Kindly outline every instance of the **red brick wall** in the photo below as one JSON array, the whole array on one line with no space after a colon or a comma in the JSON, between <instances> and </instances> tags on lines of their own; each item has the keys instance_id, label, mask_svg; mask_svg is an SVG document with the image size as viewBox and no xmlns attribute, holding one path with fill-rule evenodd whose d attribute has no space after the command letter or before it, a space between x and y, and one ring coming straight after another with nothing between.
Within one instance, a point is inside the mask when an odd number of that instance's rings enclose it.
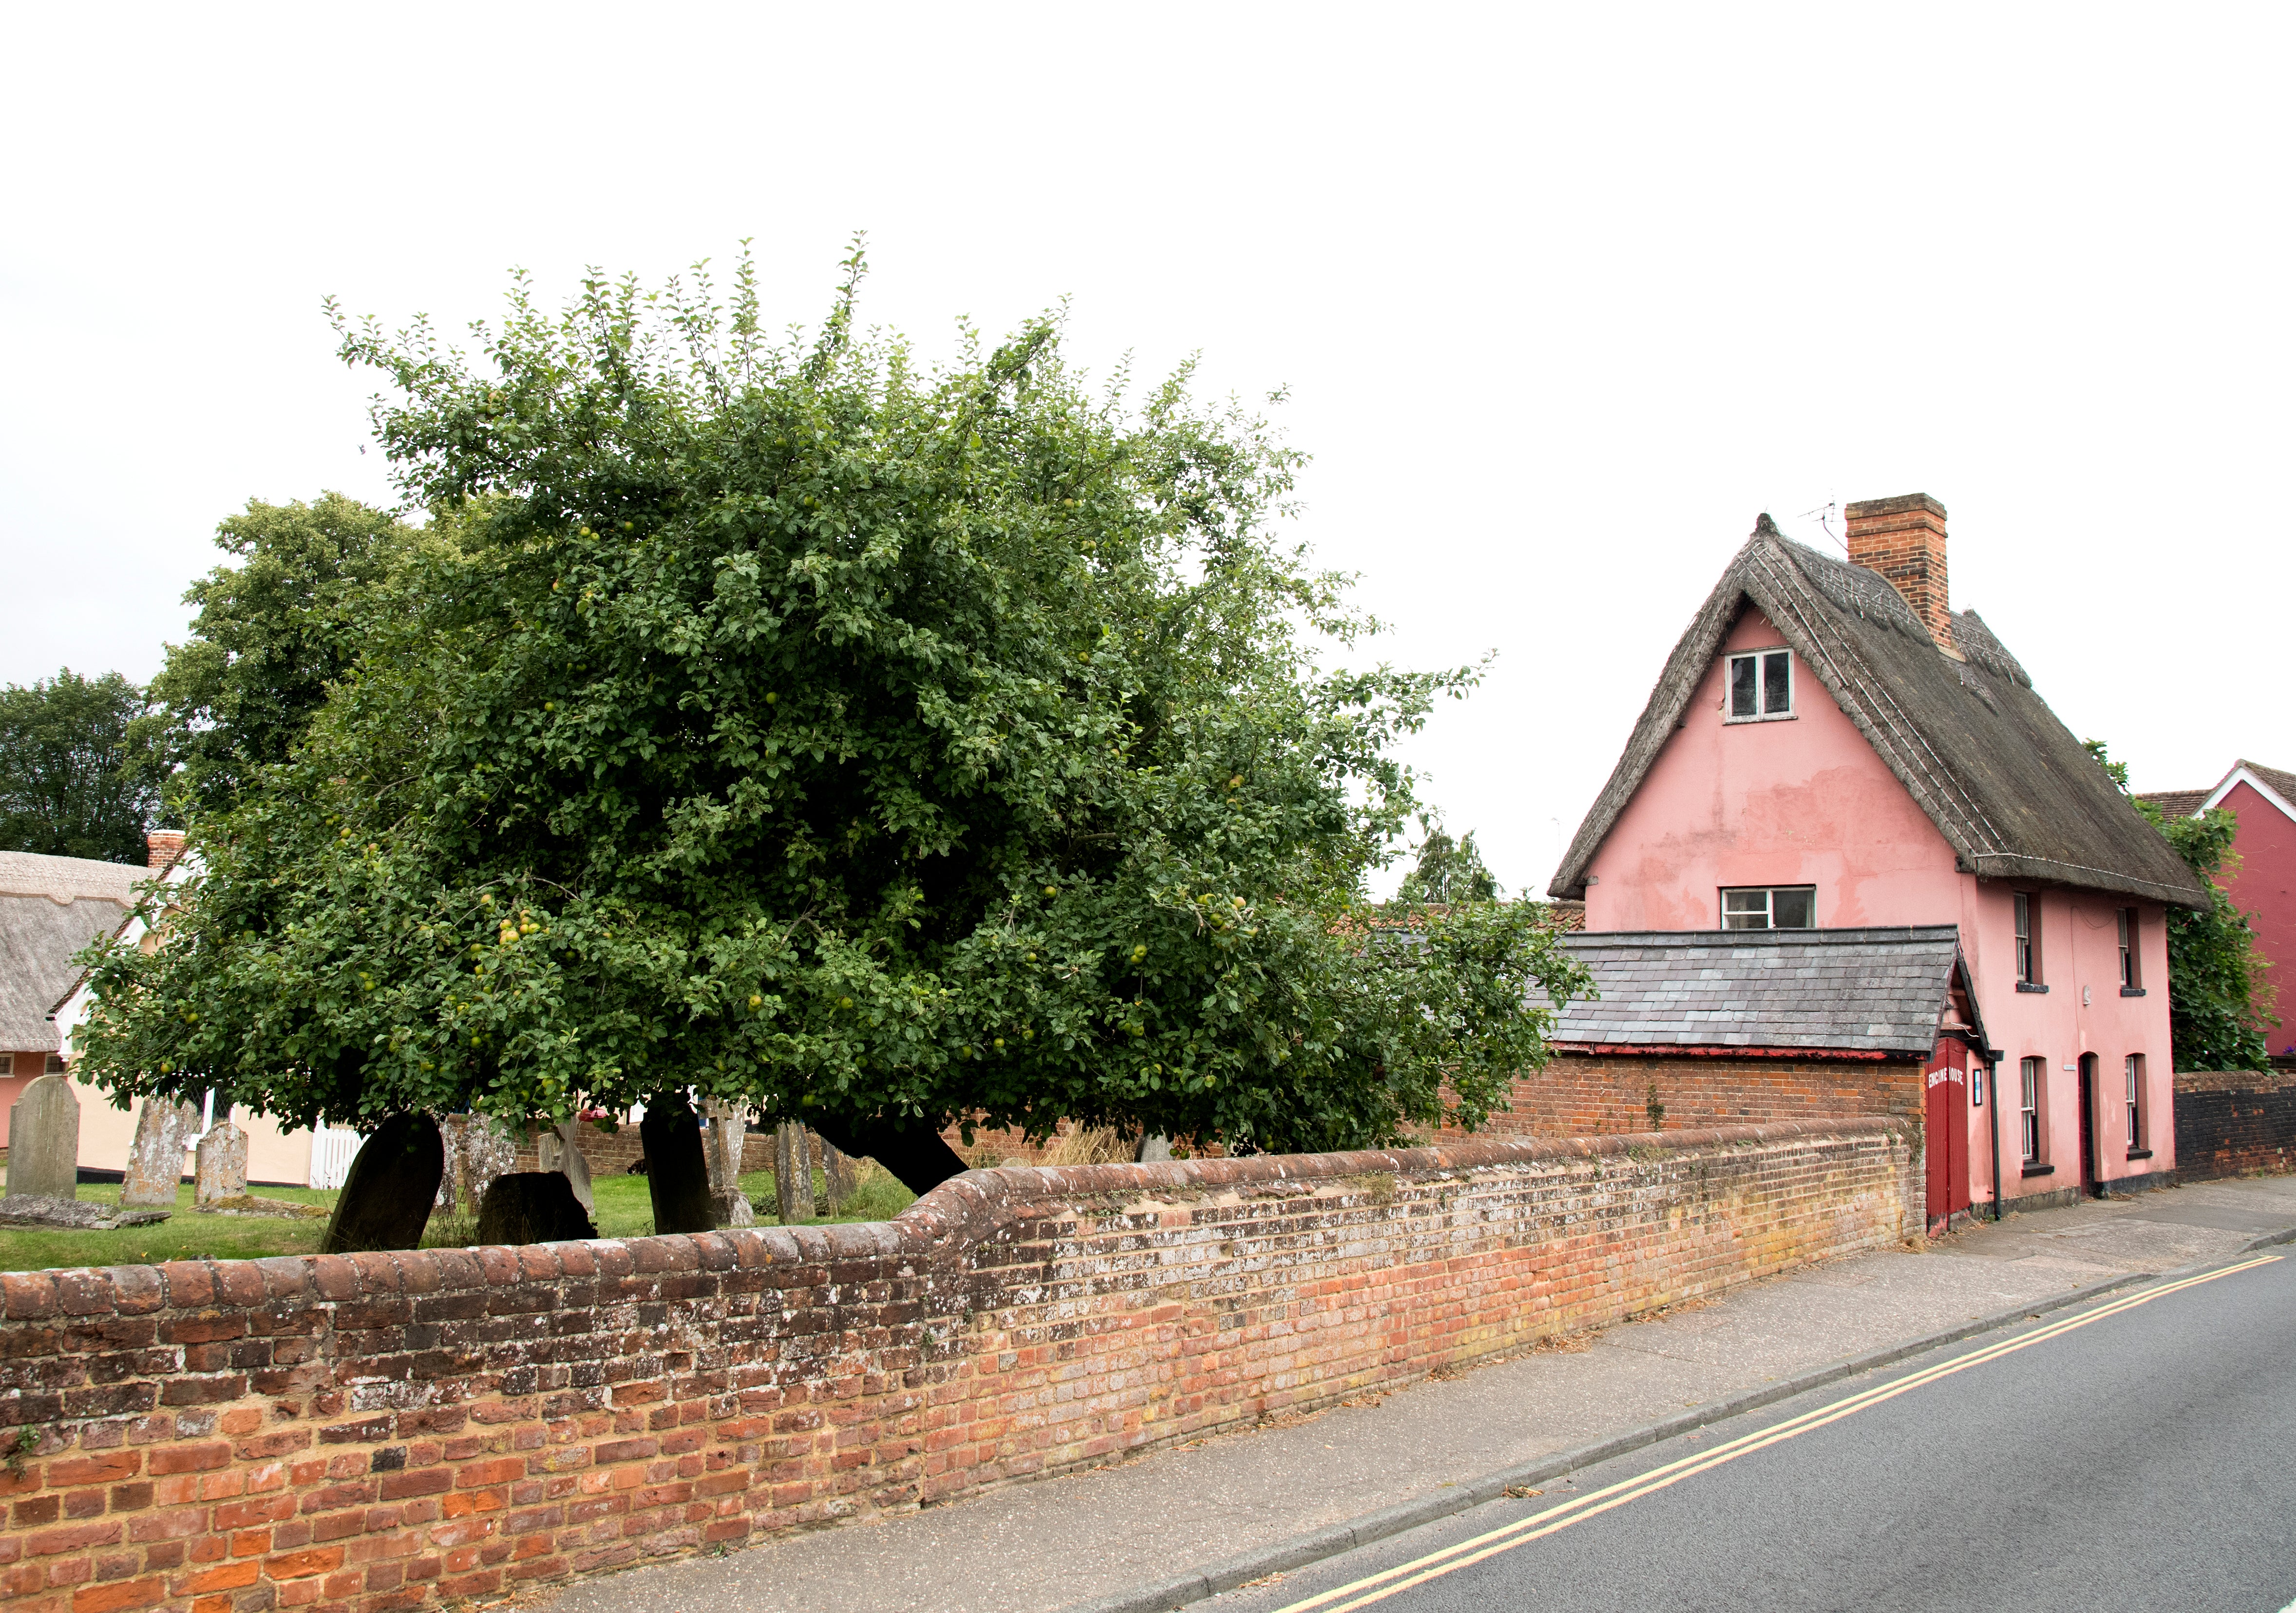
<instances>
[{"instance_id":1,"label":"red brick wall","mask_svg":"<svg viewBox=\"0 0 2296 1613\"><path fill-rule=\"evenodd\" d=\"M1920 1121L1925 1090L1921 1061L1771 1059L1703 1059L1558 1052L1543 1070L1513 1081L1510 1110L1494 1113L1480 1135L1574 1137L1650 1130L1647 1105L1653 1083L1665 1112L1659 1127L1663 1131L1784 1121L1805 1121L1842 1115L1890 1115Z\"/></svg>"},{"instance_id":2,"label":"red brick wall","mask_svg":"<svg viewBox=\"0 0 2296 1613\"><path fill-rule=\"evenodd\" d=\"M2277 1174L2296 1170L2296 1071L2178 1072L2174 1077L2176 1175L2188 1181L2263 1172Z\"/></svg>"},{"instance_id":3,"label":"red brick wall","mask_svg":"<svg viewBox=\"0 0 2296 1613\"><path fill-rule=\"evenodd\" d=\"M938 1189L894 1222L503 1249L217 1262L0 1275L0 1422L32 1431L15 1470L0 1469L0 1595L25 1613L105 1613L148 1607L242 1613L279 1607L419 1608L744 1541L779 1528L896 1511L1300 1409L1837 1253L1894 1242L1919 1227L1913 1156L1903 1126L1872 1121L1559 1142L1480 1141L1419 1150L972 1173Z\"/></svg>"},{"instance_id":4,"label":"red brick wall","mask_svg":"<svg viewBox=\"0 0 2296 1613\"><path fill-rule=\"evenodd\" d=\"M606 1133L587 1123L578 1128L579 1148L594 1175L626 1174L644 1152L639 1126L627 1121L615 1132ZM742 1166L744 1175L774 1169L774 1133L752 1128L745 1133ZM512 1168L523 1172L539 1168L535 1134L529 1131L521 1136Z\"/></svg>"}]
</instances>

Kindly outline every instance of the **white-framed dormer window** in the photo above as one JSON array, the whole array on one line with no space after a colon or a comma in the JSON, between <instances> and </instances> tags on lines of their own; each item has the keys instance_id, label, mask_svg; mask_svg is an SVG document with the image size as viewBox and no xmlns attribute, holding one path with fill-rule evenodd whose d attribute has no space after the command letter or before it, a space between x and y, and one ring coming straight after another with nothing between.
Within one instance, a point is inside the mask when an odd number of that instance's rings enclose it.
<instances>
[{"instance_id":1,"label":"white-framed dormer window","mask_svg":"<svg viewBox=\"0 0 2296 1613\"><path fill-rule=\"evenodd\" d=\"M1726 721L1732 722L1763 721L1793 716L1792 654L1782 648L1730 655L1726 659Z\"/></svg>"},{"instance_id":2,"label":"white-framed dormer window","mask_svg":"<svg viewBox=\"0 0 2296 1613\"><path fill-rule=\"evenodd\" d=\"M1815 889L1812 885L1778 888L1737 888L1722 889L1722 928L1726 929L1803 929L1815 928Z\"/></svg>"}]
</instances>

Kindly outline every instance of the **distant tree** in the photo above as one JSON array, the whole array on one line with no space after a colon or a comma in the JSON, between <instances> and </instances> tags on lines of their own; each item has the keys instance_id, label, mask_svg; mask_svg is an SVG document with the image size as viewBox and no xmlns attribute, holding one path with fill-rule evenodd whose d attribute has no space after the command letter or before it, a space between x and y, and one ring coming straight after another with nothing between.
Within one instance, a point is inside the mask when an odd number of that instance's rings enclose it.
<instances>
[{"instance_id":1,"label":"distant tree","mask_svg":"<svg viewBox=\"0 0 2296 1613\"><path fill-rule=\"evenodd\" d=\"M2136 798L2135 805L2209 888L2212 905L2204 913L2173 907L2167 911L2171 1031L2175 1066L2180 1069L2264 1069L2268 1061L2267 1028L2274 1024L2275 988L2264 975L2270 963L2258 950L2251 919L2235 907L2218 880L2236 874L2240 861L2232 847L2238 826L2234 815L2218 807L2193 817L2167 818L2154 804ZM2104 742L2092 740L2084 744L2125 794L2128 790L2127 765L2110 761Z\"/></svg>"},{"instance_id":2,"label":"distant tree","mask_svg":"<svg viewBox=\"0 0 2296 1613\"><path fill-rule=\"evenodd\" d=\"M1455 840L1434 818L1423 814L1420 822L1427 836L1418 847L1416 864L1398 887L1395 900L1399 903L1443 905L1496 900L1503 889L1480 856L1472 831Z\"/></svg>"},{"instance_id":3,"label":"distant tree","mask_svg":"<svg viewBox=\"0 0 2296 1613\"><path fill-rule=\"evenodd\" d=\"M140 864L145 858L144 837L158 806L153 778L129 732L147 707L144 691L115 671L90 680L64 667L53 679L0 691L0 848Z\"/></svg>"},{"instance_id":4,"label":"distant tree","mask_svg":"<svg viewBox=\"0 0 2296 1613\"><path fill-rule=\"evenodd\" d=\"M363 614L368 594L423 542L425 534L341 494L328 492L309 504L250 501L245 512L222 520L215 541L239 561L217 567L183 596L198 610L186 642L169 647L165 665L151 686L152 710L137 727L147 764L167 774L164 789L171 811L218 812L234 802L264 767L286 760L334 683L354 664L366 635Z\"/></svg>"}]
</instances>

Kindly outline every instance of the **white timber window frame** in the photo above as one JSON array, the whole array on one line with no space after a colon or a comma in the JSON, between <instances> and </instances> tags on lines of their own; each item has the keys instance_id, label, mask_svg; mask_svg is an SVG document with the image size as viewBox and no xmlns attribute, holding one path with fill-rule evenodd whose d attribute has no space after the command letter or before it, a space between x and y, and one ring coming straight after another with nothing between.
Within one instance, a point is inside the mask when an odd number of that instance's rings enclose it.
<instances>
[{"instance_id":1,"label":"white timber window frame","mask_svg":"<svg viewBox=\"0 0 2296 1613\"><path fill-rule=\"evenodd\" d=\"M1794 657L1790 650L1781 645L1726 655L1723 709L1726 724L1792 719L1794 716Z\"/></svg>"},{"instance_id":2,"label":"white timber window frame","mask_svg":"<svg viewBox=\"0 0 2296 1613\"><path fill-rule=\"evenodd\" d=\"M1816 929L1815 885L1721 888L1721 928L1727 930Z\"/></svg>"},{"instance_id":3,"label":"white timber window frame","mask_svg":"<svg viewBox=\"0 0 2296 1613\"><path fill-rule=\"evenodd\" d=\"M2029 1056L2021 1059L2021 1142L2023 1163L2029 1166L2041 1163L2041 1134L2039 1123L2039 1101L2043 1085L2046 1060L2040 1057Z\"/></svg>"},{"instance_id":4,"label":"white timber window frame","mask_svg":"<svg viewBox=\"0 0 2296 1613\"><path fill-rule=\"evenodd\" d=\"M2141 1053L2127 1054L2124 1061L2127 1148L2133 1155L2144 1150L2143 1118L2143 1095L2144 1081L2144 1055Z\"/></svg>"}]
</instances>

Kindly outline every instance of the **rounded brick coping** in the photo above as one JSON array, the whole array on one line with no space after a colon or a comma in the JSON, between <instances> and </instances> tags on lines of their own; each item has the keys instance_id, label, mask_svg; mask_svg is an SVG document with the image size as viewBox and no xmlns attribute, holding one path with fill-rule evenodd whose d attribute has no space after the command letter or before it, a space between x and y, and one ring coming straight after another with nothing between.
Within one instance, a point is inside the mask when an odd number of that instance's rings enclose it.
<instances>
[{"instance_id":1,"label":"rounded brick coping","mask_svg":"<svg viewBox=\"0 0 2296 1613\"><path fill-rule=\"evenodd\" d=\"M510 1247L447 1249L0 1273L0 1293L8 1322L145 1314L164 1309L249 1308L273 1303L349 1301L373 1295L416 1295L572 1279L627 1280L926 1256L1016 1206L1116 1194L1197 1192L1381 1175L1424 1175L1613 1156L1654 1148L1675 1152L1809 1139L1898 1135L1908 1123L1887 1117L1855 1116L1840 1118L1563 1139L1474 1139L1404 1149L1079 1167L1003 1167L967 1172L936 1187L890 1222L755 1228Z\"/></svg>"},{"instance_id":2,"label":"rounded brick coping","mask_svg":"<svg viewBox=\"0 0 2296 1613\"><path fill-rule=\"evenodd\" d=\"M2178 1093L2238 1091L2244 1092L2276 1091L2296 1085L2296 1071L2220 1070L2217 1071L2178 1071L2172 1076L2174 1090Z\"/></svg>"}]
</instances>

